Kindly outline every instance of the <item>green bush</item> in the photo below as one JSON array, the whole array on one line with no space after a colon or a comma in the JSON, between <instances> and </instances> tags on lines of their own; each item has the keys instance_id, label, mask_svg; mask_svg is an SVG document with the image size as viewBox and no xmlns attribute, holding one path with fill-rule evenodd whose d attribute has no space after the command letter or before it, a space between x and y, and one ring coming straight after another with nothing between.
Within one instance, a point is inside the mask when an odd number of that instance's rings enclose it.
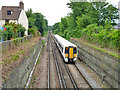
<instances>
[{"instance_id":1,"label":"green bush","mask_svg":"<svg viewBox=\"0 0 120 90\"><path fill-rule=\"evenodd\" d=\"M33 28L29 28L28 30L28 34L31 35L32 33L35 38L36 36L36 32L37 30Z\"/></svg>"},{"instance_id":2,"label":"green bush","mask_svg":"<svg viewBox=\"0 0 120 90\"><path fill-rule=\"evenodd\" d=\"M15 23L10 22L12 23L4 23L6 24L2 27L4 27L4 31L0 30L0 39L3 38L5 42L5 40L10 40L16 38L18 38L19 35L17 34L21 33L21 37L24 37L25 32L25 28L23 27L21 27L23 26Z\"/></svg>"},{"instance_id":3,"label":"green bush","mask_svg":"<svg viewBox=\"0 0 120 90\"><path fill-rule=\"evenodd\" d=\"M3 37L3 32L0 28L0 41Z\"/></svg>"},{"instance_id":4,"label":"green bush","mask_svg":"<svg viewBox=\"0 0 120 90\"><path fill-rule=\"evenodd\" d=\"M120 47L118 46L120 46L119 42L120 38L119 35L120 37L120 30L114 30L112 26L111 27L111 22L110 24L108 20L107 22L106 20L105 25L104 27L100 26L97 26L97 24L92 24L87 26L87 28L83 29L82 32L82 38L83 38L89 41L90 42L98 44L102 46L103 47L105 47L115 49L120 49Z\"/></svg>"},{"instance_id":5,"label":"green bush","mask_svg":"<svg viewBox=\"0 0 120 90\"><path fill-rule=\"evenodd\" d=\"M18 29L18 34L20 32L21 33L21 37L24 37L26 29L24 27L23 28L21 24L20 27Z\"/></svg>"}]
</instances>

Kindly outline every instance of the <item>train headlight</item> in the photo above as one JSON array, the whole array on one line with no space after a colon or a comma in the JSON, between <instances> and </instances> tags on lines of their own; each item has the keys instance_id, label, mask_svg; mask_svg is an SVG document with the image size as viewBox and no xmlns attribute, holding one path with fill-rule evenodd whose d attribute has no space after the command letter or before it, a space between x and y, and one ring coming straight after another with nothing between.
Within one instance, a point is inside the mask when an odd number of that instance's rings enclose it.
<instances>
[{"instance_id":1,"label":"train headlight","mask_svg":"<svg viewBox=\"0 0 120 90\"><path fill-rule=\"evenodd\" d=\"M77 54L74 54L74 57L77 57Z\"/></svg>"},{"instance_id":2,"label":"train headlight","mask_svg":"<svg viewBox=\"0 0 120 90\"><path fill-rule=\"evenodd\" d=\"M65 54L65 57L68 57L68 54Z\"/></svg>"}]
</instances>

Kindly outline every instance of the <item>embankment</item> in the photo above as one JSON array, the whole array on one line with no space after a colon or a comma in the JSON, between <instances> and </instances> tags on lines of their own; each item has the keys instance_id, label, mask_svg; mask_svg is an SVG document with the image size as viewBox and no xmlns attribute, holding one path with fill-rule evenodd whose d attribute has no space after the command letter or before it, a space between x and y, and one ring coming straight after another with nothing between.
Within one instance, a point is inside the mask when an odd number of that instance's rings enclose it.
<instances>
[{"instance_id":1,"label":"embankment","mask_svg":"<svg viewBox=\"0 0 120 90\"><path fill-rule=\"evenodd\" d=\"M120 85L120 60L117 58L111 55L100 50L94 48L88 45L86 45L83 43L76 41L72 39L71 38L71 42L75 43L78 46L79 50L78 49L79 53L79 57L81 61L82 60L85 63L94 71L100 76L102 82L103 82L109 86L111 88L118 88Z\"/></svg>"}]
</instances>

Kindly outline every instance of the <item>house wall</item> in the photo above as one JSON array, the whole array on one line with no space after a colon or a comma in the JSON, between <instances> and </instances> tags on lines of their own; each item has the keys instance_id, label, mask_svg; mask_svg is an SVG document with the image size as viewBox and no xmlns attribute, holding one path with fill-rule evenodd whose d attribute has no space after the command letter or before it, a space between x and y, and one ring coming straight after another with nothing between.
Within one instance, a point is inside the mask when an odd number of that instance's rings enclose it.
<instances>
[{"instance_id":1,"label":"house wall","mask_svg":"<svg viewBox=\"0 0 120 90\"><path fill-rule=\"evenodd\" d=\"M4 23L5 25L5 20L0 20L0 27L3 27ZM18 23L18 21L16 20L9 20L9 23L12 22L14 23L15 21L17 25Z\"/></svg>"},{"instance_id":2,"label":"house wall","mask_svg":"<svg viewBox=\"0 0 120 90\"><path fill-rule=\"evenodd\" d=\"M0 9L0 27L2 27L2 14Z\"/></svg>"},{"instance_id":3,"label":"house wall","mask_svg":"<svg viewBox=\"0 0 120 90\"><path fill-rule=\"evenodd\" d=\"M18 23L18 21L16 20L9 20L9 23L14 22L12 23L16 22L17 25Z\"/></svg>"},{"instance_id":4,"label":"house wall","mask_svg":"<svg viewBox=\"0 0 120 90\"><path fill-rule=\"evenodd\" d=\"M0 27L1 27L5 24L5 20L0 20Z\"/></svg>"},{"instance_id":5,"label":"house wall","mask_svg":"<svg viewBox=\"0 0 120 90\"><path fill-rule=\"evenodd\" d=\"M28 20L26 14L24 10L22 10L18 20L18 23L22 25L22 26L26 28L25 35L28 35Z\"/></svg>"}]
</instances>

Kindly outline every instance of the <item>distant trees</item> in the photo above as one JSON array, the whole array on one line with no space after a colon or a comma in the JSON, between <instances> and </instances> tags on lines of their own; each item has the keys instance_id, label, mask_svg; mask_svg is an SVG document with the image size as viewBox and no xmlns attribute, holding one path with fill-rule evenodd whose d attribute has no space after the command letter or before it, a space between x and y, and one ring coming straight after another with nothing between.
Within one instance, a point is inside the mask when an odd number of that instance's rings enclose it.
<instances>
[{"instance_id":1,"label":"distant trees","mask_svg":"<svg viewBox=\"0 0 120 90\"><path fill-rule=\"evenodd\" d=\"M45 18L44 20L44 16L40 13L33 13L32 9L28 9L26 12L26 14L28 18L29 24L29 28L34 28L29 30L35 30L35 29L41 33L43 35L46 30L47 32L48 28L48 22Z\"/></svg>"},{"instance_id":2,"label":"distant trees","mask_svg":"<svg viewBox=\"0 0 120 90\"><path fill-rule=\"evenodd\" d=\"M106 2L71 2L67 4L70 9L72 9L72 11L68 16L61 18L61 22L57 23L54 25L52 27L53 32L58 34L64 37L69 40L70 38L71 37L80 38L80 37L85 39L91 42L97 43L103 46L107 47L111 47L118 48L118 41L120 38L118 37L120 34L120 30L114 30L112 26L112 25L116 25L115 20L119 18L118 15L118 9L112 5Z\"/></svg>"}]
</instances>

